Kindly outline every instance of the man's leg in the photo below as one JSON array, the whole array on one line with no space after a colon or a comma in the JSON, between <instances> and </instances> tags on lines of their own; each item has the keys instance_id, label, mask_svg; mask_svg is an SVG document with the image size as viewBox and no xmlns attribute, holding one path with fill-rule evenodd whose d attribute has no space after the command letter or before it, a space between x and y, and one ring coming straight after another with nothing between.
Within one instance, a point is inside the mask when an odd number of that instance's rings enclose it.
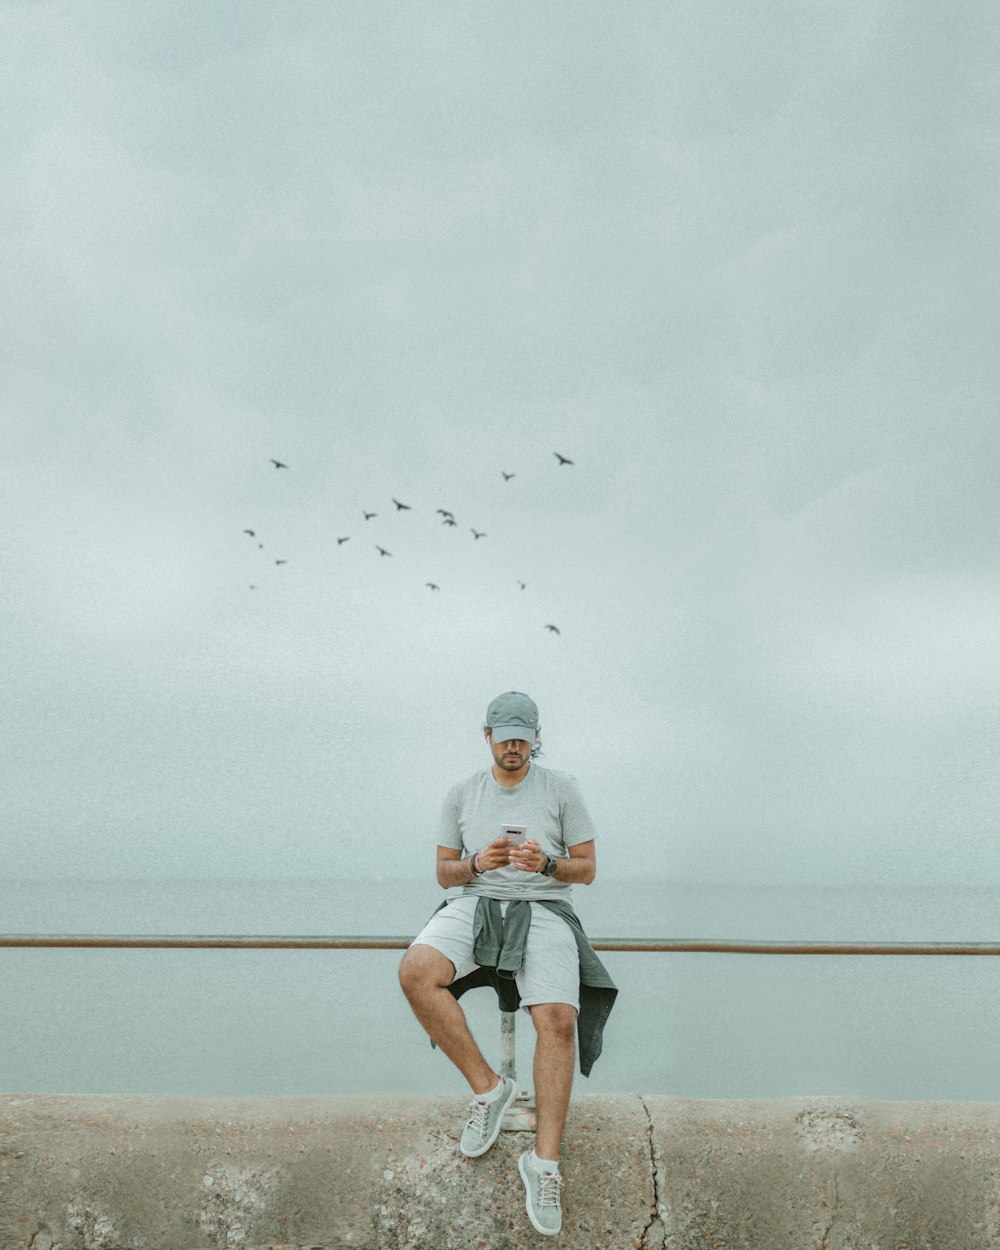
<instances>
[{"instance_id":1,"label":"man's leg","mask_svg":"<svg viewBox=\"0 0 1000 1250\"><path fill-rule=\"evenodd\" d=\"M536 1140L534 1152L522 1154L518 1161L518 1169L525 1188L525 1203L529 1220L539 1233L555 1236L561 1229L559 1150L568 1107L575 1063L576 1007L564 1002L541 1002L529 1007L537 1033L534 1066L536 1113Z\"/></svg>"},{"instance_id":2,"label":"man's leg","mask_svg":"<svg viewBox=\"0 0 1000 1250\"><path fill-rule=\"evenodd\" d=\"M460 1069L476 1095L491 1092L498 1084L499 1076L486 1062L468 1027L464 1011L447 987L455 976L455 967L447 957L430 945L414 945L407 950L399 969L400 984L422 1026L442 1051Z\"/></svg>"},{"instance_id":3,"label":"man's leg","mask_svg":"<svg viewBox=\"0 0 1000 1250\"><path fill-rule=\"evenodd\" d=\"M529 1008L537 1033L534 1062L534 1079L536 1110L536 1154L539 1158L558 1161L561 1139L566 1118L575 1067L576 1008L566 1003L541 1003Z\"/></svg>"}]
</instances>

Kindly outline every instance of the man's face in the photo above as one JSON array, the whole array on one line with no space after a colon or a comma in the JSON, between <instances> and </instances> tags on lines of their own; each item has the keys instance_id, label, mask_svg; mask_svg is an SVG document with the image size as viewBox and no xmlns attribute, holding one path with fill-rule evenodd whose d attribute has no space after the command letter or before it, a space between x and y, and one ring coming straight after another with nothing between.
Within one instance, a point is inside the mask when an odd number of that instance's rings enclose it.
<instances>
[{"instance_id":1,"label":"man's face","mask_svg":"<svg viewBox=\"0 0 1000 1250\"><path fill-rule=\"evenodd\" d=\"M529 761L532 743L525 740L509 740L501 742L494 741L490 732L487 736L494 760L498 767L507 772L516 772L524 768Z\"/></svg>"}]
</instances>

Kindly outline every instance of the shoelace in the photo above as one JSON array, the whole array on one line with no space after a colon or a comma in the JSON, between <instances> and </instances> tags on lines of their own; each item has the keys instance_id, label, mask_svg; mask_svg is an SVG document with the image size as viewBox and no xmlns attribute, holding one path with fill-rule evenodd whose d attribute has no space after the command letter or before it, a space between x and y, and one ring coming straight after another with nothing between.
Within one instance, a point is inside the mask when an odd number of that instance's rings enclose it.
<instances>
[{"instance_id":1,"label":"shoelace","mask_svg":"<svg viewBox=\"0 0 1000 1250\"><path fill-rule=\"evenodd\" d=\"M539 1207L553 1206L560 1207L559 1189L561 1184L561 1176L553 1173L541 1173L539 1180Z\"/></svg>"},{"instance_id":2,"label":"shoelace","mask_svg":"<svg viewBox=\"0 0 1000 1250\"><path fill-rule=\"evenodd\" d=\"M479 1102L478 1100L474 1099L472 1104L472 1108L467 1125L468 1128L473 1130L482 1137L485 1137L487 1130L487 1120L489 1109L489 1104Z\"/></svg>"}]
</instances>

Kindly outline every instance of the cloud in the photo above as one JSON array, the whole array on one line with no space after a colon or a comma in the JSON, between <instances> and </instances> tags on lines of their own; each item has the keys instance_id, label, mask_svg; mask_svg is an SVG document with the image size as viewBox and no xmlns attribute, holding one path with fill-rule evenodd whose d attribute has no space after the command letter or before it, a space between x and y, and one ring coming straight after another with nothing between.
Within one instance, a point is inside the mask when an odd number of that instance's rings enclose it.
<instances>
[{"instance_id":1,"label":"cloud","mask_svg":"<svg viewBox=\"0 0 1000 1250\"><path fill-rule=\"evenodd\" d=\"M940 839L968 835L981 872L996 769L983 745L998 678L988 636L996 611L997 446L991 269L996 122L982 10L960 28L942 5L638 4L626 20L603 7L401 5L388 25L372 5L248 4L238 25L222 7L109 3L85 12L54 3L6 10L1 21L15 71L0 88L12 119L5 186L3 440L5 618L19 738L8 800L23 863L58 865L76 843L129 869L166 846L201 870L339 869L328 829L412 856L414 813L434 813L443 781L477 763L479 707L499 688L529 688L546 710L553 766L580 772L611 831L606 860L633 863L667 842L663 872L753 874L769 855L784 875L959 872ZM445 533L435 508L454 509L463 528Z\"/></svg>"},{"instance_id":2,"label":"cloud","mask_svg":"<svg viewBox=\"0 0 1000 1250\"><path fill-rule=\"evenodd\" d=\"M986 575L959 574L951 577L895 579L880 586L860 602L848 603L789 658L789 667L803 696L844 705L863 702L867 716L878 715L905 723L927 717L987 713L1000 693L1000 663L996 659L995 627L1000 615L1000 582Z\"/></svg>"}]
</instances>

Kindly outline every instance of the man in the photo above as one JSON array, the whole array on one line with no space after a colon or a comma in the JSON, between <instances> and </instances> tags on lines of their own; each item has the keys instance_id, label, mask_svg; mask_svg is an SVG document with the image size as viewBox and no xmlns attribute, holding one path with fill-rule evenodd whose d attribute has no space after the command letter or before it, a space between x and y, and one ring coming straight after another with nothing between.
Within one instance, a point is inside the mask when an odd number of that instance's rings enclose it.
<instances>
[{"instance_id":1,"label":"man","mask_svg":"<svg viewBox=\"0 0 1000 1250\"><path fill-rule=\"evenodd\" d=\"M472 1036L457 997L474 984L492 983L510 1010L519 1005L530 1014L536 1030L534 1073L537 1124L535 1148L518 1159L528 1215L537 1232L554 1235L561 1227L559 1152L574 1072L577 1033L581 1043L581 1071L586 1075L600 1051L603 1026L617 991L593 951L568 902L573 884L590 884L596 872L593 823L573 777L532 763L540 748L537 705L525 694L512 691L500 695L488 706L484 731L493 759L493 765L451 788L444 803L437 849L437 881L443 888L460 888L435 913L407 951L400 968L400 982L420 1023L468 1081L473 1093L471 1112L459 1147L469 1158L482 1155L496 1142L504 1112L516 1096L516 1083L492 1070Z\"/></svg>"}]
</instances>

